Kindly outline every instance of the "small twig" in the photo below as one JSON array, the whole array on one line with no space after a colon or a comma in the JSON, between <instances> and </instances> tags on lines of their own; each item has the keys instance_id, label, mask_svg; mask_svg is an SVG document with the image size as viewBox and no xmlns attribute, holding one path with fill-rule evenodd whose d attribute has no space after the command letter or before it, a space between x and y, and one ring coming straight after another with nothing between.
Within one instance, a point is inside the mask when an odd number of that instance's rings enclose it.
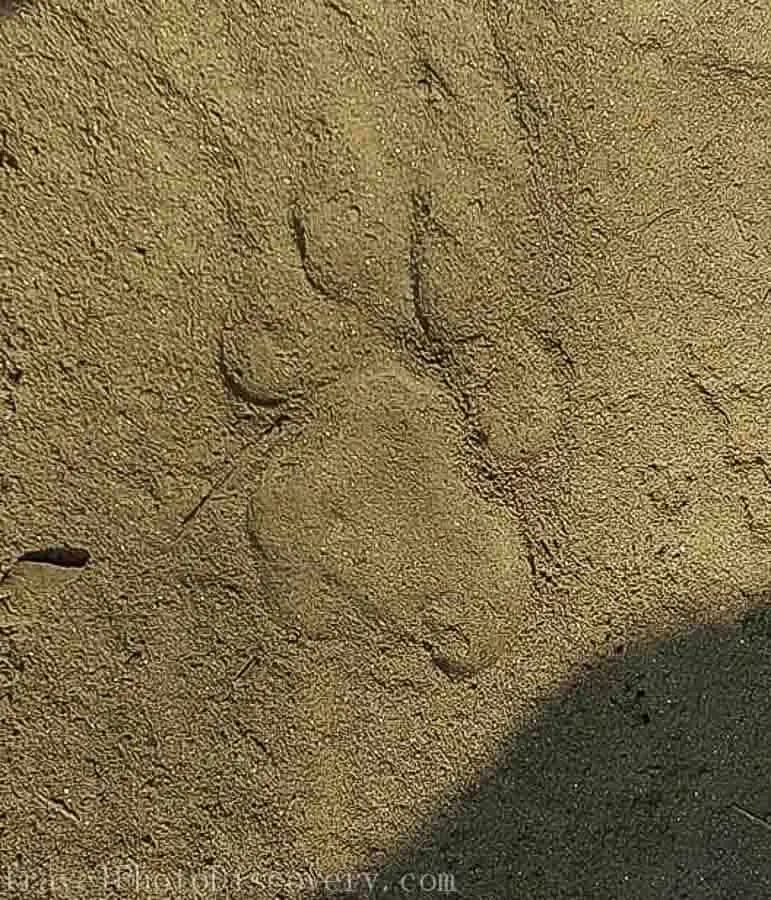
<instances>
[{"instance_id":1,"label":"small twig","mask_svg":"<svg viewBox=\"0 0 771 900\"><path fill-rule=\"evenodd\" d=\"M200 513L208 503L234 475L239 469L246 454L262 439L269 436L274 431L281 428L288 419L286 415L281 415L260 431L256 437L250 440L234 455L225 471L214 483L183 518L173 542L177 542L188 526Z\"/></svg>"},{"instance_id":2,"label":"small twig","mask_svg":"<svg viewBox=\"0 0 771 900\"><path fill-rule=\"evenodd\" d=\"M755 815L737 804L732 804L731 808L736 812L754 824L761 826L767 830L771 831L771 823L760 817Z\"/></svg>"},{"instance_id":3,"label":"small twig","mask_svg":"<svg viewBox=\"0 0 771 900\"><path fill-rule=\"evenodd\" d=\"M80 824L79 816L63 801L47 798L41 794L36 794L37 799L42 803L50 810L77 824Z\"/></svg>"},{"instance_id":4,"label":"small twig","mask_svg":"<svg viewBox=\"0 0 771 900\"><path fill-rule=\"evenodd\" d=\"M232 679L234 683L240 680L256 665L260 658L260 654L254 654L241 666L239 670Z\"/></svg>"}]
</instances>

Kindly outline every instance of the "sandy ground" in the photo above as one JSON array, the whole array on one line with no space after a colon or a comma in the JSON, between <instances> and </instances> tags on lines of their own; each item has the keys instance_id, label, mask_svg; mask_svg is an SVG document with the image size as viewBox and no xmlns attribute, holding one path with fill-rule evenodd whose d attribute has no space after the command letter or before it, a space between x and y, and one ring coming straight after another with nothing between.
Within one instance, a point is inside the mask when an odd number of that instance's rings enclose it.
<instances>
[{"instance_id":1,"label":"sandy ground","mask_svg":"<svg viewBox=\"0 0 771 900\"><path fill-rule=\"evenodd\" d=\"M771 5L735 0L610 2L338 0L5 3L0 16L0 564L0 893L7 898L437 896L480 898L766 898L771 895L771 165ZM59 544L87 550L90 559L71 557L20 558Z\"/></svg>"}]
</instances>

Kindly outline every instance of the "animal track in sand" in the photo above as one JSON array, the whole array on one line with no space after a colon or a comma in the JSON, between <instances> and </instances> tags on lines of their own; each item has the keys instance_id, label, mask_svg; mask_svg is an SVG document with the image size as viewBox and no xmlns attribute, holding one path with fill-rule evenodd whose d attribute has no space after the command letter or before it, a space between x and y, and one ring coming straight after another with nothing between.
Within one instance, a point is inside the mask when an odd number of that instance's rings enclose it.
<instances>
[{"instance_id":1,"label":"animal track in sand","mask_svg":"<svg viewBox=\"0 0 771 900\"><path fill-rule=\"evenodd\" d=\"M311 294L303 314L273 321L263 329L244 311L232 317L223 336L221 365L227 383L240 398L264 406L281 406L287 401L303 401L315 414L298 436L288 435L269 456L250 501L249 528L267 593L281 619L313 638L352 637L379 628L398 641L409 640L425 648L438 668L452 676L466 676L495 661L530 609L529 566L518 522L506 508L482 499L463 469L469 425L443 380L409 373L407 360L376 335L369 343L361 339L368 329L353 309L334 306L327 297Z\"/></svg>"},{"instance_id":2,"label":"animal track in sand","mask_svg":"<svg viewBox=\"0 0 771 900\"><path fill-rule=\"evenodd\" d=\"M463 467L469 423L444 380L410 374L406 358L360 340L367 328L343 305L338 316L328 298L313 296L310 307L326 314L301 326L296 319L276 323L272 332L249 329L247 319L223 337L223 370L240 398L271 407L295 399L304 401L316 415L298 435L287 436L268 458L250 502L249 528L268 595L280 618L313 638L356 637L373 628L424 647L438 668L450 676L467 676L494 662L505 649L506 641L532 614L528 561L518 521L508 510L480 497ZM522 411L509 409L512 435L526 447L531 438ZM491 380L513 360L495 357L494 347L490 351ZM500 447L497 417L489 430L489 446L495 453ZM522 339L517 365L521 365L529 345ZM278 352L275 335L286 342ZM318 338L336 332L334 341Z\"/></svg>"},{"instance_id":3,"label":"animal track in sand","mask_svg":"<svg viewBox=\"0 0 771 900\"><path fill-rule=\"evenodd\" d=\"M396 365L376 373L357 375L338 385L314 423L298 438L275 448L258 480L249 508L249 527L271 601L285 620L313 639L356 637L373 628L425 646L437 666L452 676L469 674L494 661L529 611L529 571L517 521L507 511L480 498L462 474L463 432L451 401L432 384Z\"/></svg>"},{"instance_id":4,"label":"animal track in sand","mask_svg":"<svg viewBox=\"0 0 771 900\"><path fill-rule=\"evenodd\" d=\"M531 278L538 217L528 204L528 138L509 103L509 90L484 27L468 11L460 17L475 57L453 72L441 21L424 21L414 47L414 73L406 73L398 101L410 104L410 116L401 115L362 71L344 82L314 124L287 198L286 237L295 254L264 279L254 300L233 309L222 333L221 373L231 390L244 401L264 407L302 404L313 418L272 450L250 501L249 530L268 592L281 616L312 637L354 636L375 628L424 645L440 668L455 675L473 672L495 659L530 610L529 570L519 523L507 507L482 499L467 466L471 434L483 440L486 465L511 473L549 444L565 405L565 373L552 344L532 322L533 300L524 301L522 283Z\"/></svg>"},{"instance_id":5,"label":"animal track in sand","mask_svg":"<svg viewBox=\"0 0 771 900\"><path fill-rule=\"evenodd\" d=\"M507 469L545 448L559 421L566 401L564 368L551 343L520 314L515 284L507 280L493 224L474 208L452 218L455 234L433 210L430 201L415 191L405 198L389 197L386 213L356 200L356 193L348 183L339 193L337 213L314 218L310 201L299 202L287 216L306 283L283 282L281 270L266 277L256 298L232 308L222 332L220 369L231 391L245 401L270 408L291 399L311 398L313 392L353 371L372 367L397 354L430 363L434 374L462 399L471 423L484 438L498 466ZM362 208L386 230L392 238L379 256L374 257L373 231L341 225L339 220L362 216ZM377 260L377 265L357 267L356 260Z\"/></svg>"}]
</instances>

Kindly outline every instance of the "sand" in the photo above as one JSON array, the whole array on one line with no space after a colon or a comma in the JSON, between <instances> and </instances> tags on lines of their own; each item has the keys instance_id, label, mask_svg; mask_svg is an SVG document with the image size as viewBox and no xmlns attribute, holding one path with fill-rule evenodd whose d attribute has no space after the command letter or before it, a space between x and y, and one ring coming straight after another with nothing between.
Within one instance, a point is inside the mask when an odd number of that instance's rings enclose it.
<instances>
[{"instance_id":1,"label":"sand","mask_svg":"<svg viewBox=\"0 0 771 900\"><path fill-rule=\"evenodd\" d=\"M474 898L766 898L771 892L771 725L767 690L771 673L771 7L728 0L701 2L443 2L61 3L7 1L0 6L0 567L0 870L4 896L356 897L452 895ZM63 545L86 555L45 555Z\"/></svg>"}]
</instances>

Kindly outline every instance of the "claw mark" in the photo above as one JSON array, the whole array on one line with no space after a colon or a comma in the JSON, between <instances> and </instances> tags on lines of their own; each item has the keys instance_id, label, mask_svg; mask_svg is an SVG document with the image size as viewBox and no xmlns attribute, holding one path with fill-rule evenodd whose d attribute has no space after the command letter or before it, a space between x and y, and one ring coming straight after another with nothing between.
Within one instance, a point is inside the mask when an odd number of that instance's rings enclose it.
<instances>
[{"instance_id":1,"label":"claw mark","mask_svg":"<svg viewBox=\"0 0 771 900\"><path fill-rule=\"evenodd\" d=\"M303 266L307 267L307 260L308 256L306 231L305 226L298 208L294 206L290 209L289 222L293 237Z\"/></svg>"},{"instance_id":2,"label":"claw mark","mask_svg":"<svg viewBox=\"0 0 771 900\"><path fill-rule=\"evenodd\" d=\"M289 223L293 239L307 280L312 289L322 296L336 299L313 270L313 266L308 254L307 235L307 230L298 206L292 205L289 216Z\"/></svg>"},{"instance_id":3,"label":"claw mark","mask_svg":"<svg viewBox=\"0 0 771 900\"><path fill-rule=\"evenodd\" d=\"M433 343L434 339L432 326L426 308L425 299L423 294L422 281L420 269L422 253L422 245L425 228L425 219L429 215L428 206L424 199L418 196L413 196L413 230L410 243L409 260L409 274L415 315L424 336L429 343Z\"/></svg>"},{"instance_id":4,"label":"claw mark","mask_svg":"<svg viewBox=\"0 0 771 900\"><path fill-rule=\"evenodd\" d=\"M417 193L412 196L412 229L408 264L412 299L415 316L433 361L441 363L446 361L451 356L450 351L433 325L429 308L423 289L421 270L423 263L423 248L426 234L431 226L431 211L429 201Z\"/></svg>"}]
</instances>

